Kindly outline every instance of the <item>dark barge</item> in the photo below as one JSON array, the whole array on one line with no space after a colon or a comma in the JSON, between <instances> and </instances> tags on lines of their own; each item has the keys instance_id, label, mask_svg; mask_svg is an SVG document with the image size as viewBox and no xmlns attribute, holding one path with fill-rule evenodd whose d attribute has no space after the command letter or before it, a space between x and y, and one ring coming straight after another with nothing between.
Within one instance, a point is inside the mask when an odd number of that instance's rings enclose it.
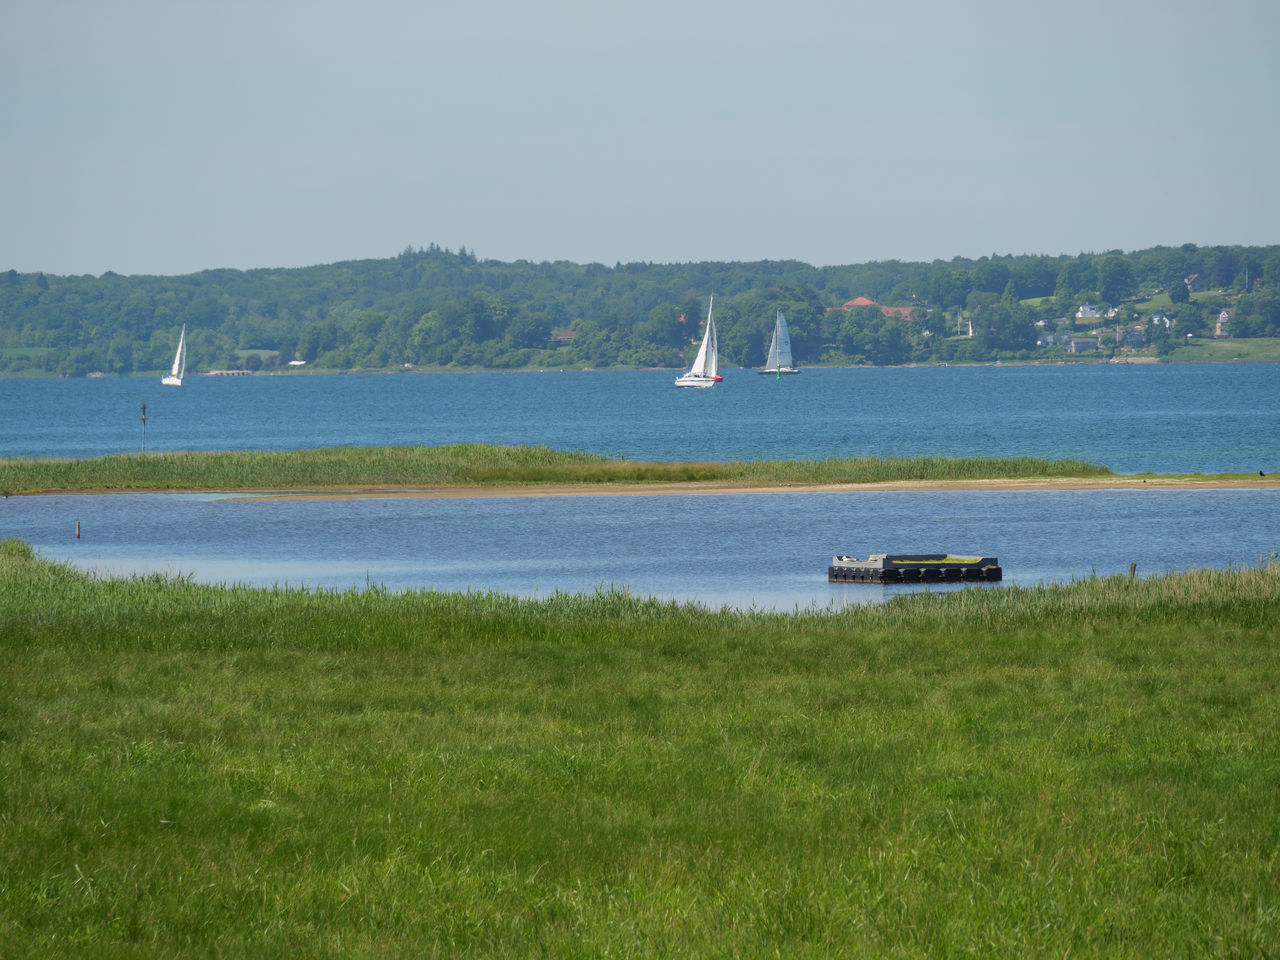
<instances>
[{"instance_id":1,"label":"dark barge","mask_svg":"<svg viewBox=\"0 0 1280 960\"><path fill-rule=\"evenodd\" d=\"M996 557L960 557L947 554L873 554L864 560L841 555L833 557L828 570L828 582L896 583L1001 581L1003 572Z\"/></svg>"}]
</instances>

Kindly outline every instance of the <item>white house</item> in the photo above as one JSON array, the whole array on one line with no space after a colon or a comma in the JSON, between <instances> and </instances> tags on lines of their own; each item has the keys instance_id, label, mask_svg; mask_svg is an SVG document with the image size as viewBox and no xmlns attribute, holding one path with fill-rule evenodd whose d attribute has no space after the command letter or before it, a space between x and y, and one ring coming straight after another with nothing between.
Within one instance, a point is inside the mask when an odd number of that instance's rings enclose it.
<instances>
[{"instance_id":1,"label":"white house","mask_svg":"<svg viewBox=\"0 0 1280 960\"><path fill-rule=\"evenodd\" d=\"M1233 312L1230 308L1222 310L1218 316L1215 325L1213 336L1214 339L1225 339L1230 337L1228 326Z\"/></svg>"}]
</instances>

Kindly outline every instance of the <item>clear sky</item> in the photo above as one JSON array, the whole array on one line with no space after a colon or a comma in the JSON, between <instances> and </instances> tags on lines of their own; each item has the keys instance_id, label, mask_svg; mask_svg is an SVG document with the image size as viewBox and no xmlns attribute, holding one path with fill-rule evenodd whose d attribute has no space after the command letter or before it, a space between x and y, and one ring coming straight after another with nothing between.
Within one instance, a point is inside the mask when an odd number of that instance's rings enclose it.
<instances>
[{"instance_id":1,"label":"clear sky","mask_svg":"<svg viewBox=\"0 0 1280 960\"><path fill-rule=\"evenodd\" d=\"M8 0L0 10L0 269L59 274L176 274L217 267L283 267L392 256L408 246L466 247L481 258L598 262L796 259L817 265L1031 253L1070 254L1171 244L1280 243L1280 4L1274 0L712 0L451 0Z\"/></svg>"}]
</instances>

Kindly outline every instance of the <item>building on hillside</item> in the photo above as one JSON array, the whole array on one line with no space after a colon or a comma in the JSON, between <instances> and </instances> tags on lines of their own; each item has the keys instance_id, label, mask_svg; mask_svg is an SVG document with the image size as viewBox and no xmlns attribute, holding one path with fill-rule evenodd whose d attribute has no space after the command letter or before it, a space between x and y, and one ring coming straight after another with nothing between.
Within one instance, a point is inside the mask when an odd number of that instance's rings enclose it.
<instances>
[{"instance_id":1,"label":"building on hillside","mask_svg":"<svg viewBox=\"0 0 1280 960\"><path fill-rule=\"evenodd\" d=\"M1222 309L1216 320L1213 335L1213 339L1225 339L1230 338L1229 325L1233 312L1232 308Z\"/></svg>"},{"instance_id":2,"label":"building on hillside","mask_svg":"<svg viewBox=\"0 0 1280 960\"><path fill-rule=\"evenodd\" d=\"M1093 320L1100 319L1100 315L1097 309L1092 304L1083 304L1078 309L1075 315L1076 320Z\"/></svg>"},{"instance_id":3,"label":"building on hillside","mask_svg":"<svg viewBox=\"0 0 1280 960\"><path fill-rule=\"evenodd\" d=\"M1147 345L1147 339L1145 329L1139 326L1129 328L1117 327L1116 332L1116 345L1123 348L1140 349Z\"/></svg>"},{"instance_id":4,"label":"building on hillside","mask_svg":"<svg viewBox=\"0 0 1280 960\"><path fill-rule=\"evenodd\" d=\"M1099 348L1099 340L1095 337L1091 337L1071 336L1067 342L1066 349L1068 353L1077 354L1089 352L1096 352Z\"/></svg>"},{"instance_id":5,"label":"building on hillside","mask_svg":"<svg viewBox=\"0 0 1280 960\"><path fill-rule=\"evenodd\" d=\"M914 307L894 307L881 305L868 298L860 296L843 303L840 309L848 311L858 307L875 306L879 308L884 317L899 316L906 320L910 320Z\"/></svg>"}]
</instances>

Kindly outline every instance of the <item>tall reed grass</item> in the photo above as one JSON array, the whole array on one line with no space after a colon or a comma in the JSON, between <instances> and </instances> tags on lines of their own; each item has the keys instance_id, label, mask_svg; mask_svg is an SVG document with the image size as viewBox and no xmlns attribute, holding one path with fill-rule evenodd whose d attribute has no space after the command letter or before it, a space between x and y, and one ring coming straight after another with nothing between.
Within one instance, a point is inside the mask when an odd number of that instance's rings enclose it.
<instances>
[{"instance_id":1,"label":"tall reed grass","mask_svg":"<svg viewBox=\"0 0 1280 960\"><path fill-rule=\"evenodd\" d=\"M102 579L38 559L24 543L0 542L0 953L19 956L506 957L551 956L1274 956L1280 947L1280 566L903 596L879 607L785 614L704 610L609 590L530 601L487 593L453 594L208 587L170 576Z\"/></svg>"},{"instance_id":2,"label":"tall reed grass","mask_svg":"<svg viewBox=\"0 0 1280 960\"><path fill-rule=\"evenodd\" d=\"M0 459L0 492L13 493L85 490L248 489L398 487L420 488L505 484L645 483L680 481L717 481L759 485L844 483L907 480L949 480L1110 475L1108 468L1075 460L1050 461L1036 458L879 458L711 463L636 462L536 446L499 446L473 443L430 447L344 447L309 450L241 452L183 452L117 455L80 460Z\"/></svg>"}]
</instances>

